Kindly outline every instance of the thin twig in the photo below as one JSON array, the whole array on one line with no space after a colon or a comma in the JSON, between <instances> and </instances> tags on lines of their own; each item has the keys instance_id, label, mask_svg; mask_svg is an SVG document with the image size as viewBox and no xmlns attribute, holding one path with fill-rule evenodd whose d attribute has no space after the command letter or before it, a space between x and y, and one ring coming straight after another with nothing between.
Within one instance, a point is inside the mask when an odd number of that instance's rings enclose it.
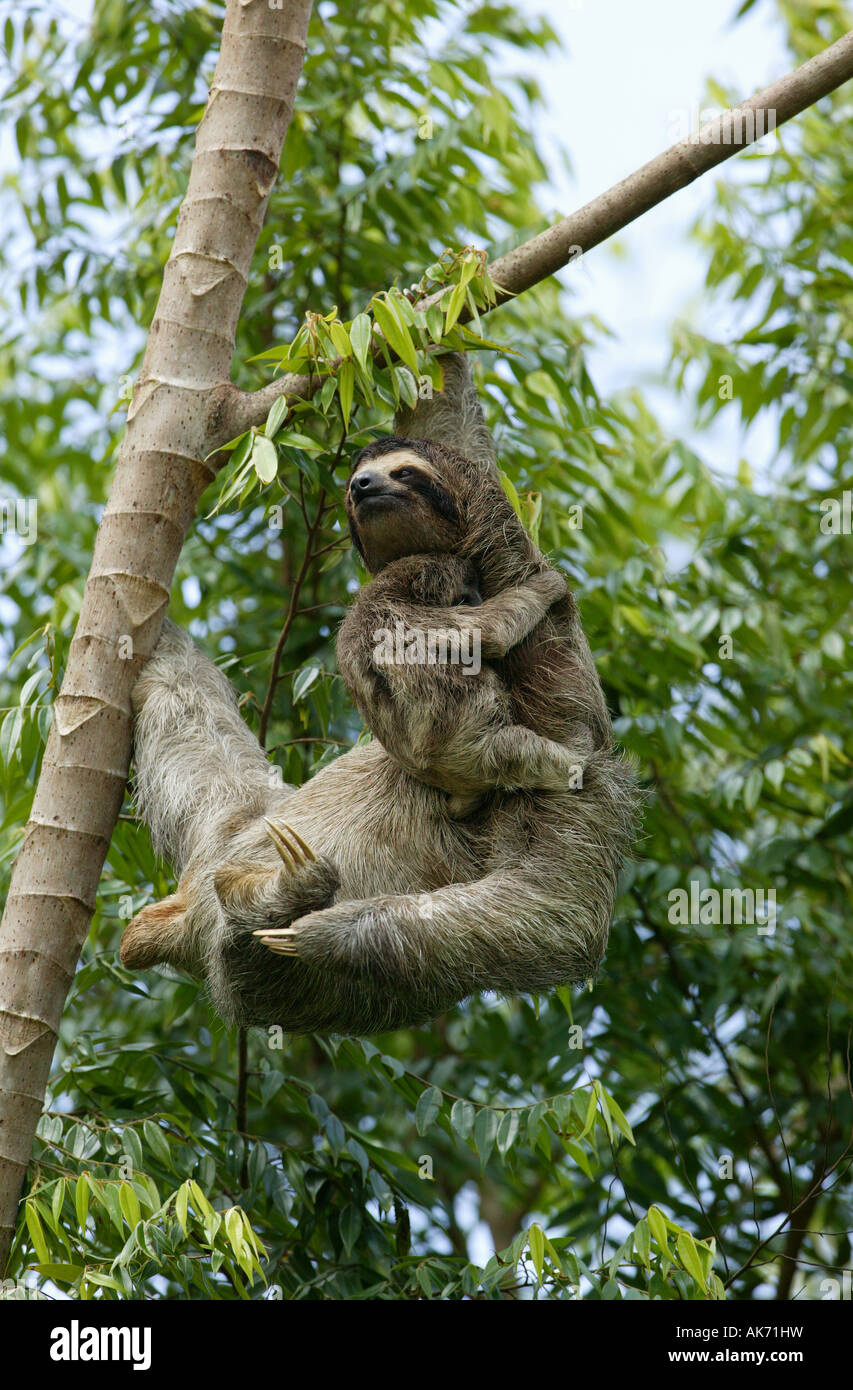
<instances>
[{"instance_id":1,"label":"thin twig","mask_svg":"<svg viewBox=\"0 0 853 1390\"><path fill-rule=\"evenodd\" d=\"M299 503L305 520L307 533L303 558L293 584L285 618L274 652L266 695L261 712L258 737L260 744L264 746L279 676L279 669L287 640L297 613L300 594L313 564L319 556L331 547L325 546L315 552L314 545L328 507L326 490L321 488L316 512L313 521L309 516L304 493L304 482L301 473ZM344 427L332 467L336 467L341 457L347 434Z\"/></svg>"},{"instance_id":2,"label":"thin twig","mask_svg":"<svg viewBox=\"0 0 853 1390\"><path fill-rule=\"evenodd\" d=\"M236 1107L236 1128L245 1145L239 1180L241 1188L247 1189L249 1185L248 1162L248 1141L247 1137L248 1121L248 1060L247 1029L241 1026L238 1031L238 1065Z\"/></svg>"}]
</instances>

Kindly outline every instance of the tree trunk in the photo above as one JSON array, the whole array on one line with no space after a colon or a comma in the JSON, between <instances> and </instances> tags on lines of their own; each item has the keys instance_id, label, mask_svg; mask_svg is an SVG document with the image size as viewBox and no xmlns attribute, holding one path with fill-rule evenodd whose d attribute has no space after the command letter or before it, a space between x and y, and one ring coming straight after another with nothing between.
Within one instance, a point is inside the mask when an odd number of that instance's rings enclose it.
<instances>
[{"instance_id":1,"label":"tree trunk","mask_svg":"<svg viewBox=\"0 0 853 1390\"><path fill-rule=\"evenodd\" d=\"M310 0L286 0L276 9L265 0L228 0L219 59L198 136L190 177L108 502L103 516L30 818L14 871L0 933L0 1271L4 1267L12 1238L18 1199L42 1105L63 1005L95 904L98 881L123 798L131 748L130 692L138 672L156 643L183 541L215 468L204 460L217 433L218 413L229 382L236 327L252 258L278 168L305 53Z\"/></svg>"}]
</instances>

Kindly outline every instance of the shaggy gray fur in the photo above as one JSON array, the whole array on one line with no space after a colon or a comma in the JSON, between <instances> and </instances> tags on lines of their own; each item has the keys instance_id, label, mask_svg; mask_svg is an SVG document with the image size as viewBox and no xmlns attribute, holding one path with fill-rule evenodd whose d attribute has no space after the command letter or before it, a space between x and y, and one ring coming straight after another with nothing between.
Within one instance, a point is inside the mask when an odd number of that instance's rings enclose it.
<instances>
[{"instance_id":1,"label":"shaggy gray fur","mask_svg":"<svg viewBox=\"0 0 853 1390\"><path fill-rule=\"evenodd\" d=\"M515 701L516 720L559 742L584 734L591 745L579 790L494 790L470 817L457 819L448 792L417 780L376 741L353 749L298 789L283 785L240 716L229 681L168 619L157 648L134 687L136 795L157 851L171 860L182 878L175 896L143 910L124 933L121 958L132 969L169 961L207 980L215 1007L229 1024L279 1024L287 1030L367 1034L429 1021L475 991L538 992L594 974L605 950L620 866L635 834L636 797L631 769L613 750L609 718L574 603L568 592L501 664L501 678ZM465 534L465 554L480 575L484 600L550 571L484 468L454 454L454 477ZM273 954L254 933L290 925L285 955ZM266 818L273 822L290 849L277 848ZM538 663L549 663L549 681L532 678Z\"/></svg>"}]
</instances>

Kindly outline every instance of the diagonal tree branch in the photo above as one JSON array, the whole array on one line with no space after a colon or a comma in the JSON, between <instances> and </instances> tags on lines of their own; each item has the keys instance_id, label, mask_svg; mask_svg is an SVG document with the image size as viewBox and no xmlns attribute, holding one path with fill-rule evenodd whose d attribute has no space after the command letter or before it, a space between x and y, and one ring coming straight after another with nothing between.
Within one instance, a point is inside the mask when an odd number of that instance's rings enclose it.
<instances>
[{"instance_id":1,"label":"diagonal tree branch","mask_svg":"<svg viewBox=\"0 0 853 1390\"><path fill-rule=\"evenodd\" d=\"M646 212L750 144L767 132L785 123L853 77L853 30L828 48L659 155L577 211L492 263L488 270L498 290L498 305L530 288L620 231ZM220 443L264 422L274 402L284 395L290 403L310 398L326 378L290 373L251 393L233 388L223 408ZM415 305L421 309L441 298L442 291ZM468 317L464 309L460 321Z\"/></svg>"},{"instance_id":2,"label":"diagonal tree branch","mask_svg":"<svg viewBox=\"0 0 853 1390\"><path fill-rule=\"evenodd\" d=\"M493 263L489 271L494 281L513 295L519 294L569 263L580 249L585 254L673 194L751 144L769 129L782 125L853 77L853 30L819 54L743 102L701 127L699 131L669 148L585 206Z\"/></svg>"}]
</instances>

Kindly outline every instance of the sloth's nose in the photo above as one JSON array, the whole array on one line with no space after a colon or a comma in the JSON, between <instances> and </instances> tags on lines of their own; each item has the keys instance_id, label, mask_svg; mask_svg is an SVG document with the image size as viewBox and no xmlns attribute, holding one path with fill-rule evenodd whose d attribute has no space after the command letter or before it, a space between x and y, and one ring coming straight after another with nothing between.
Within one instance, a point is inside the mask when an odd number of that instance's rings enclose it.
<instances>
[{"instance_id":1,"label":"sloth's nose","mask_svg":"<svg viewBox=\"0 0 853 1390\"><path fill-rule=\"evenodd\" d=\"M384 480L381 475L365 471L357 474L352 481L351 489L356 497L366 497L382 491L384 486Z\"/></svg>"}]
</instances>

